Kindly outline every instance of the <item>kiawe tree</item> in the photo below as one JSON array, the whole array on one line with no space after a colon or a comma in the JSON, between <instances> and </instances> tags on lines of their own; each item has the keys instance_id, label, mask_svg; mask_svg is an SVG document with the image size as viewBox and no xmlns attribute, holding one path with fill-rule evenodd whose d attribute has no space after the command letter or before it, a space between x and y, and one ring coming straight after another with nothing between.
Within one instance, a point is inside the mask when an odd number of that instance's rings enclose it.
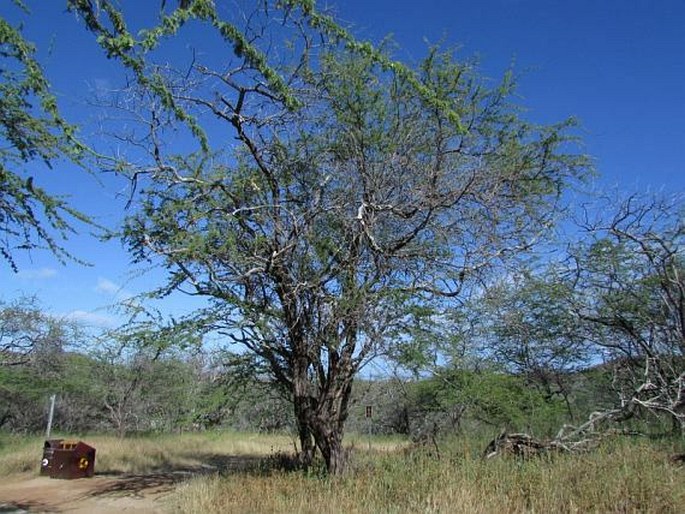
<instances>
[{"instance_id":1,"label":"kiawe tree","mask_svg":"<svg viewBox=\"0 0 685 514\"><path fill-rule=\"evenodd\" d=\"M570 401L572 381L576 372L587 367L593 355L578 328L578 321L568 304L574 293L573 287L567 279L567 273L560 263L548 262L543 265L541 270L523 269L489 288L483 297L477 298L475 315L479 322L479 331L483 340L479 351L515 375L525 377L527 383L538 389L549 402L561 397L565 403L569 417L574 418L573 408Z\"/></svg>"},{"instance_id":2,"label":"kiawe tree","mask_svg":"<svg viewBox=\"0 0 685 514\"><path fill-rule=\"evenodd\" d=\"M4 17L0 17L0 142L0 250L0 254L13 270L17 272L16 252L40 248L47 249L62 260L71 256L61 242L74 230L75 222L91 223L90 219L70 205L66 199L49 193L41 184L42 174L57 162L69 162L82 166L87 149L75 136L75 127L67 122L59 112L56 98L44 73L36 58L36 47L24 38L20 30L8 22ZM18 7L23 7L23 2L15 1Z\"/></svg>"},{"instance_id":3,"label":"kiawe tree","mask_svg":"<svg viewBox=\"0 0 685 514\"><path fill-rule=\"evenodd\" d=\"M576 290L568 309L577 317L581 337L595 348L614 369L614 382L617 394L616 408L605 413L610 419L626 419L642 412L671 419L675 430L685 433L685 229L682 195L654 195L643 198L632 196L619 202L604 200L618 205L602 209L595 220L588 216L580 224L587 232L586 241L573 247L572 254L571 278Z\"/></svg>"},{"instance_id":4,"label":"kiawe tree","mask_svg":"<svg viewBox=\"0 0 685 514\"><path fill-rule=\"evenodd\" d=\"M563 187L587 171L585 158L567 153L567 125L537 127L523 121L509 99L513 86L509 78L492 87L467 63L455 62L451 53L434 50L415 68L393 61L387 52L356 41L330 18L317 13L312 2L264 2L252 12L222 19L212 2L196 0L162 11L159 25L134 35L126 27L127 15L108 2L70 2L107 51L131 70L136 86L129 97L142 126L123 135L136 150L135 158L120 161L117 170L135 178L139 202L124 225L123 236L137 261L158 260L168 269L168 281L152 294L160 297L176 290L210 299L208 308L194 312L192 322L248 349L293 401L304 465L309 465L318 447L331 474L343 471L345 462L342 440L354 375L390 342L401 342L411 324L453 303L497 261L528 247L549 226ZM207 39L199 40L190 65L173 70L160 46L168 37L198 35L202 29ZM178 133L196 138L195 148L183 140L184 151L170 147L166 139ZM212 27L216 45L204 52L209 31L198 27Z\"/></svg>"},{"instance_id":5,"label":"kiawe tree","mask_svg":"<svg viewBox=\"0 0 685 514\"><path fill-rule=\"evenodd\" d=\"M538 270L532 270L489 291L483 302L485 329L495 340L486 339L486 349L508 368L567 398L567 385L575 384L575 395L582 391L577 385L582 377L574 372L585 369L585 377L604 375L606 384L603 398L593 398L581 408L592 409L590 420L569 432L574 437L586 437L609 422L623 422L638 416L649 421L670 420L674 431L685 432L685 265L683 249L685 230L682 195L634 195L622 200L603 198L577 213L578 241L566 243L566 250L554 261L548 261Z\"/></svg>"},{"instance_id":6,"label":"kiawe tree","mask_svg":"<svg viewBox=\"0 0 685 514\"><path fill-rule=\"evenodd\" d=\"M76 325L68 320L51 316L42 310L36 298L32 297L22 297L10 302L4 302L0 300L0 367L11 366L23 366L34 360L38 354L43 356L52 353L62 351L63 347L76 339L77 330Z\"/></svg>"}]
</instances>

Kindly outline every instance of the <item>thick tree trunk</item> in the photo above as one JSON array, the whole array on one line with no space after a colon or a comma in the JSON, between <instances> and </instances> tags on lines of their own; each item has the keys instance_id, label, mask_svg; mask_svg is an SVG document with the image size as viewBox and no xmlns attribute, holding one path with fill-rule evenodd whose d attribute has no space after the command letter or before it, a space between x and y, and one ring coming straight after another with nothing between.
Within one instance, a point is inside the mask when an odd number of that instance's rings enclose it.
<instances>
[{"instance_id":1,"label":"thick tree trunk","mask_svg":"<svg viewBox=\"0 0 685 514\"><path fill-rule=\"evenodd\" d=\"M315 432L317 433L316 439L317 445L324 459L327 471L331 475L340 475L346 470L347 464L347 457L342 443L343 435L342 427L338 428L328 429L323 427Z\"/></svg>"},{"instance_id":2,"label":"thick tree trunk","mask_svg":"<svg viewBox=\"0 0 685 514\"><path fill-rule=\"evenodd\" d=\"M319 360L312 361L311 349L302 338L300 333L294 330L291 336L293 341L292 346L297 350L292 361L292 395L301 447L300 459L303 466L308 467L312 462L317 447L324 459L328 474L335 475L343 473L346 466L346 455L342 444L345 420L347 419L353 378L356 368L352 360L353 343L347 343L346 351L342 354L329 346L326 364ZM292 325L297 328L299 324Z\"/></svg>"},{"instance_id":3,"label":"thick tree trunk","mask_svg":"<svg viewBox=\"0 0 685 514\"><path fill-rule=\"evenodd\" d=\"M346 408L344 414L337 410L316 413L312 404L312 398L295 398L295 406L300 444L300 453L298 457L303 468L307 469L312 463L317 448L319 449L326 465L327 472L332 475L343 473L346 465L345 452L342 444L344 421L347 415Z\"/></svg>"},{"instance_id":4,"label":"thick tree trunk","mask_svg":"<svg viewBox=\"0 0 685 514\"><path fill-rule=\"evenodd\" d=\"M335 386L330 386L317 397L309 396L294 396L295 410L301 447L300 458L303 467L308 467L312 462L316 447L320 451L329 474L336 475L344 472L347 464L346 454L343 446L344 424L348 414L348 404L351 391L351 380L345 380Z\"/></svg>"},{"instance_id":5,"label":"thick tree trunk","mask_svg":"<svg viewBox=\"0 0 685 514\"><path fill-rule=\"evenodd\" d=\"M304 416L297 416L298 435L300 442L300 449L298 459L303 469L308 469L312 464L315 454L316 448L312 433L310 429L307 421Z\"/></svg>"},{"instance_id":6,"label":"thick tree trunk","mask_svg":"<svg viewBox=\"0 0 685 514\"><path fill-rule=\"evenodd\" d=\"M309 390L309 385L306 372L307 362L299 362L293 378L293 398L294 410L300 444L300 452L298 456L300 464L304 469L308 469L312 464L315 454L316 449L313 431L311 425L313 400Z\"/></svg>"},{"instance_id":7,"label":"thick tree trunk","mask_svg":"<svg viewBox=\"0 0 685 514\"><path fill-rule=\"evenodd\" d=\"M351 394L352 374L342 377L335 377L339 379L330 382L319 398L316 413L311 420L310 425L316 444L324 459L328 474L337 475L344 473L347 467L347 455L343 446L344 424L348 414L349 399Z\"/></svg>"}]
</instances>

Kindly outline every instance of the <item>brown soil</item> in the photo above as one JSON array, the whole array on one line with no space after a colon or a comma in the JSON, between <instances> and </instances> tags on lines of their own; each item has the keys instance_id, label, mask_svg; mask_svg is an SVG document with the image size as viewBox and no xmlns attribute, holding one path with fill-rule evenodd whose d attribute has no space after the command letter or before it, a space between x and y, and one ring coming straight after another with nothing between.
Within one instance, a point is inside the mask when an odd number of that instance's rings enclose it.
<instances>
[{"instance_id":1,"label":"brown soil","mask_svg":"<svg viewBox=\"0 0 685 514\"><path fill-rule=\"evenodd\" d=\"M67 512L81 514L157 513L168 512L172 509L168 501L171 494L178 485L196 476L214 473L231 473L251 469L263 459L258 456L243 455L239 456L208 454L196 456L203 464L192 468L174 468L142 474L98 473L92 478L65 480L33 475L13 476L0 482L0 513L48 513Z\"/></svg>"},{"instance_id":2,"label":"brown soil","mask_svg":"<svg viewBox=\"0 0 685 514\"><path fill-rule=\"evenodd\" d=\"M116 476L97 476L90 478L71 480L63 480L31 476L13 478L0 484L0 512L7 513L69 512L76 513L152 513L165 511L165 499L179 482L186 480L195 473L180 471L142 475Z\"/></svg>"}]
</instances>

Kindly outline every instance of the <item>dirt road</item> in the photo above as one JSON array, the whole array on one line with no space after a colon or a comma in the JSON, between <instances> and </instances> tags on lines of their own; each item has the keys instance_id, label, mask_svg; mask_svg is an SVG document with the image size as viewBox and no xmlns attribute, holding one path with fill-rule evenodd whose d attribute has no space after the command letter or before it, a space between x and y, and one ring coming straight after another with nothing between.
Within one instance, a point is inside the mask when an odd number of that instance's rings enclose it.
<instances>
[{"instance_id":1,"label":"dirt road","mask_svg":"<svg viewBox=\"0 0 685 514\"><path fill-rule=\"evenodd\" d=\"M72 480L61 480L29 475L9 479L0 483L0 513L44 513L66 512L83 514L100 513L105 514L124 513L150 513L169 512L170 508L167 501L170 494L178 484L196 474L190 471L178 471L142 475L96 476L92 478Z\"/></svg>"}]
</instances>

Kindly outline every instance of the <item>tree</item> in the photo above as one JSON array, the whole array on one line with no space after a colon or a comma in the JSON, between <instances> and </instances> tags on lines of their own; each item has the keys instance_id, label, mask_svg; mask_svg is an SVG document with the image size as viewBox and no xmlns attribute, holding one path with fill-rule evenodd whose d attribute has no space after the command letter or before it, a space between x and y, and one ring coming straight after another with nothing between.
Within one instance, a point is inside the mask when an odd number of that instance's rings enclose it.
<instances>
[{"instance_id":1,"label":"tree","mask_svg":"<svg viewBox=\"0 0 685 514\"><path fill-rule=\"evenodd\" d=\"M584 158L563 153L567 124L539 128L522 121L508 100L514 85L508 77L497 87L488 87L470 64L455 63L451 54L432 49L415 70L394 61L384 51L357 42L331 19L316 13L311 2L268 2L245 17L248 25L239 32L233 22L221 19L210 2L197 0L163 13L160 25L133 36L126 27L125 16L108 2L100 2L100 13L88 2L70 2L109 53L130 68L138 85L136 113L147 112L144 135L131 131L128 142L149 152L146 163L121 162L117 169L133 176L141 191L141 207L128 218L123 236L136 260L161 259L170 279L153 294L160 297L176 289L211 299L211 307L195 313L191 321L245 346L267 369L293 402L304 465L308 465L318 447L331 474L344 470L343 432L355 373L392 339L405 337L407 323L456 298L497 260L528 247L547 227L564 186L587 171ZM179 73L151 62L163 38L177 32L192 20L210 24L232 48L232 60L199 62L198 52L191 68ZM175 153L164 143L169 128L184 130L197 138L196 152ZM236 139L226 142L226 130Z\"/></svg>"},{"instance_id":2,"label":"tree","mask_svg":"<svg viewBox=\"0 0 685 514\"><path fill-rule=\"evenodd\" d=\"M592 221L588 215L581 224L589 234L587 241L576 246L573 252L572 278L576 293L570 307L581 322L582 336L594 345L615 368L615 383L618 394L618 406L612 417L626 419L640 410L671 418L675 428L685 432L685 266L684 253L685 229L682 198L678 196L642 198L631 196L612 209L601 209L602 214Z\"/></svg>"},{"instance_id":3,"label":"tree","mask_svg":"<svg viewBox=\"0 0 685 514\"><path fill-rule=\"evenodd\" d=\"M93 371L92 388L88 398L92 411L99 411L108 428L113 428L119 438L123 438L130 432L153 431L162 431L169 432L191 427L197 404L202 401L199 390L204 384L200 383L199 375L190 363L172 356L145 352L139 352L129 356L100 354L89 363Z\"/></svg>"},{"instance_id":4,"label":"tree","mask_svg":"<svg viewBox=\"0 0 685 514\"><path fill-rule=\"evenodd\" d=\"M138 430L145 428L158 430L182 424L182 417L190 418L188 402L192 401L197 387L197 381L193 368L174 358L174 351L198 346L198 337L185 325L172 322L165 325L159 313L145 309L135 301L129 299L124 310L130 314L129 322L114 330L101 334L93 363L99 377L106 377L98 381L98 387L95 395L106 412L108 420L121 438L132 429Z\"/></svg>"},{"instance_id":5,"label":"tree","mask_svg":"<svg viewBox=\"0 0 685 514\"><path fill-rule=\"evenodd\" d=\"M3 142L0 152L0 254L13 270L18 271L13 255L16 251L46 248L62 260L71 256L59 241L74 231L73 221L91 223L89 218L69 205L65 199L51 195L39 185L36 171L42 167L51 168L54 161L65 159L82 166L86 148L75 136L75 128L66 122L59 112L56 100L41 67L35 58L35 47L23 37L19 30L0 17L0 138ZM18 6L23 7L21 1L14 1Z\"/></svg>"},{"instance_id":6,"label":"tree","mask_svg":"<svg viewBox=\"0 0 685 514\"><path fill-rule=\"evenodd\" d=\"M482 351L509 372L524 377L529 384L539 389L549 401L559 397L563 398L569 415L572 419L574 414L570 399L573 374L589 364L591 355L585 340L579 331L577 319L567 305L574 290L565 278L562 267L557 263L548 263L540 270L521 270L487 289L485 295L476 302L477 316L480 326Z\"/></svg>"},{"instance_id":7,"label":"tree","mask_svg":"<svg viewBox=\"0 0 685 514\"><path fill-rule=\"evenodd\" d=\"M35 430L43 428L45 401L49 394L63 392L63 369L68 364L67 351L79 342L80 331L74 323L47 314L40 307L35 298L26 296L9 303L0 302L0 393L0 426L16 430Z\"/></svg>"},{"instance_id":8,"label":"tree","mask_svg":"<svg viewBox=\"0 0 685 514\"><path fill-rule=\"evenodd\" d=\"M47 353L58 352L62 351L64 345L74 340L76 331L74 324L62 319L56 318L45 313L40 307L35 297L22 297L10 303L0 302L0 366L11 366L24 365Z\"/></svg>"}]
</instances>

